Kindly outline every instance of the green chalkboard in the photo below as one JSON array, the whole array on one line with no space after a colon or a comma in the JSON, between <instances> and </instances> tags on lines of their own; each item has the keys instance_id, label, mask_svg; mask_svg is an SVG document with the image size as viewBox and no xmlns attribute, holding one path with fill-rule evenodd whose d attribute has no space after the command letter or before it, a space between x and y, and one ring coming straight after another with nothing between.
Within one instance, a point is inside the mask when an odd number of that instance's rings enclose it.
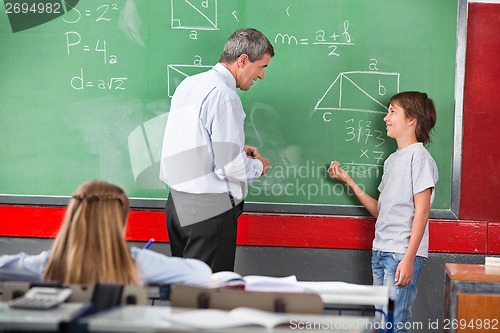
<instances>
[{"instance_id":1,"label":"green chalkboard","mask_svg":"<svg viewBox=\"0 0 500 333\"><path fill-rule=\"evenodd\" d=\"M329 179L324 171L331 160L337 159L369 193L376 196L384 159L396 149L394 141L386 136L383 120L387 99L397 91L414 90L426 91L436 102L438 120L430 150L438 164L440 176L433 208L435 212L453 213L457 179L454 153L459 145L453 131L456 123L457 19L461 4L455 0L263 0L241 1L219 0L159 0L73 1L72 6L62 1L61 16L30 22L5 1L0 18L0 157L0 203L63 203L79 184L91 178L106 179L122 185L138 207L162 207L169 190L158 180L160 148L171 97L176 87L185 77L208 69L218 61L223 46L231 32L241 27L254 27L262 31L274 45L276 55L271 61L264 80L258 82L247 92L240 92L247 116L245 125L247 144L257 146L263 155L271 159L271 172L248 186L247 207L260 211L323 213L356 212L359 203L346 187Z\"/></svg>"}]
</instances>

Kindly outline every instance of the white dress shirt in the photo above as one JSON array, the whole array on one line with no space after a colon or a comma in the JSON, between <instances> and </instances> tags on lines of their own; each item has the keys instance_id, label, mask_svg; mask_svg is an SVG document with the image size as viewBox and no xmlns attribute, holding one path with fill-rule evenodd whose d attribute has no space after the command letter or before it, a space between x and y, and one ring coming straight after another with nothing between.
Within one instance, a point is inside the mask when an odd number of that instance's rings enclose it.
<instances>
[{"instance_id":1,"label":"white dress shirt","mask_svg":"<svg viewBox=\"0 0 500 333\"><path fill-rule=\"evenodd\" d=\"M160 168L160 179L170 187L178 191L195 194L210 193L229 193L240 200L244 195L242 187L262 174L263 164L258 160L247 157L243 149L245 140L244 131L244 125L245 113L239 96L236 91L236 80L228 69L219 63L209 71L186 78L178 87L172 99L164 136Z\"/></svg>"}]
</instances>

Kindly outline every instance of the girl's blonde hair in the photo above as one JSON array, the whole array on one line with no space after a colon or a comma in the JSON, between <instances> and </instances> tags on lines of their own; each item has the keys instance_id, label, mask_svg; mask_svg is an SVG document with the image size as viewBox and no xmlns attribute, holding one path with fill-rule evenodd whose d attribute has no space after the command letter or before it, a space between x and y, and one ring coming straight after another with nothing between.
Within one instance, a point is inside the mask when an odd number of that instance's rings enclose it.
<instances>
[{"instance_id":1,"label":"girl's blonde hair","mask_svg":"<svg viewBox=\"0 0 500 333\"><path fill-rule=\"evenodd\" d=\"M55 240L44 274L44 281L57 281L65 283L82 284L104 283L133 284L138 284L138 274L136 265L130 254L125 238L125 227L128 215L129 201L123 190L119 187L106 181L92 180L81 185L70 200L63 223Z\"/></svg>"}]
</instances>

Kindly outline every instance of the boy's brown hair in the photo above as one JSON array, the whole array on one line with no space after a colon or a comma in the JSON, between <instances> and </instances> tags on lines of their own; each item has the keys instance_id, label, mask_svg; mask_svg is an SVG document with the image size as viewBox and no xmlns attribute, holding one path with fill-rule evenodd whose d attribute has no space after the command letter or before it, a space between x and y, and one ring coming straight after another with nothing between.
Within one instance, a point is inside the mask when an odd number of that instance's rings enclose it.
<instances>
[{"instance_id":1,"label":"boy's brown hair","mask_svg":"<svg viewBox=\"0 0 500 333\"><path fill-rule=\"evenodd\" d=\"M394 104L399 106L404 109L407 118L413 118L417 120L416 133L417 141L426 145L431 142L431 131L434 127L436 122L436 115L435 106L433 100L425 93L414 91L410 91L406 92L401 92L391 97L387 105Z\"/></svg>"}]
</instances>

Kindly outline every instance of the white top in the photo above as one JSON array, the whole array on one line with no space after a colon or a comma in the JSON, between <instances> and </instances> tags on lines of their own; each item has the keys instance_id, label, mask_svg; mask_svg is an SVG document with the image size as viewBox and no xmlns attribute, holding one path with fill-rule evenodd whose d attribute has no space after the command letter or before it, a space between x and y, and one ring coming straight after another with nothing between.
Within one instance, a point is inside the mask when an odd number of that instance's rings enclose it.
<instances>
[{"instance_id":1,"label":"white top","mask_svg":"<svg viewBox=\"0 0 500 333\"><path fill-rule=\"evenodd\" d=\"M239 97L236 91L236 80L228 69L219 63L210 70L184 79L178 87L172 99L164 136L160 167L160 179L169 186L178 191L197 194L204 193L230 193L240 200L244 195L242 187L262 174L263 164L258 160L247 157L243 149L245 140L244 129L244 120L246 116Z\"/></svg>"},{"instance_id":2,"label":"white top","mask_svg":"<svg viewBox=\"0 0 500 333\"><path fill-rule=\"evenodd\" d=\"M380 195L378 201L379 214L375 226L375 238L373 242L373 249L387 252L406 253L410 238L413 220L415 214L414 195L430 188L432 191L430 201L431 206L435 195L434 187L438 180L438 170L435 162L430 154L421 143L416 143L392 153L384 163L384 171L381 182L378 188ZM428 223L417 252L417 256L428 257Z\"/></svg>"},{"instance_id":3,"label":"white top","mask_svg":"<svg viewBox=\"0 0 500 333\"><path fill-rule=\"evenodd\" d=\"M188 284L205 284L210 280L212 272L210 267L200 260L183 258L169 257L154 251L132 247L130 250L132 257L135 261L138 269L140 284L168 284L180 282ZM0 257L0 281L24 281L37 282L42 280L44 269L50 254L49 250L36 255L29 255L25 253L21 253L14 255L5 255Z\"/></svg>"}]
</instances>

